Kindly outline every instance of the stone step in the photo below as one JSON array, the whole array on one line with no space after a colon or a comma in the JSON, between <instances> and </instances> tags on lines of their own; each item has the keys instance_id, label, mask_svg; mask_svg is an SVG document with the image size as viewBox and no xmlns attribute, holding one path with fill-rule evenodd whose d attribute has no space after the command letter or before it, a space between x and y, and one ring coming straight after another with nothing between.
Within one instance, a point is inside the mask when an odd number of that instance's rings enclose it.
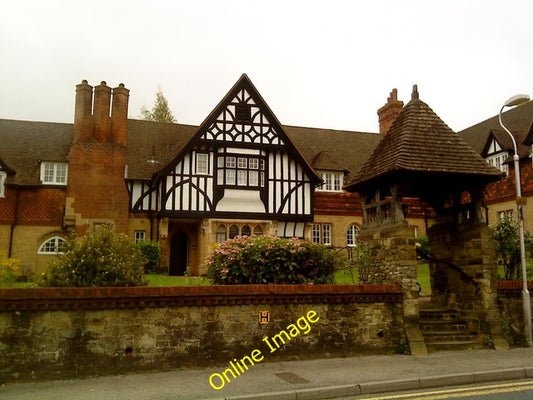
<instances>
[{"instance_id":1,"label":"stone step","mask_svg":"<svg viewBox=\"0 0 533 400\"><path fill-rule=\"evenodd\" d=\"M458 318L458 314L457 310L420 310L420 320L453 320Z\"/></svg>"},{"instance_id":2,"label":"stone step","mask_svg":"<svg viewBox=\"0 0 533 400\"><path fill-rule=\"evenodd\" d=\"M428 352L432 353L440 351L455 351L474 350L481 349L485 348L485 347L480 339L476 340L462 340L450 341L446 340L440 341L431 341L425 342L426 346Z\"/></svg>"},{"instance_id":3,"label":"stone step","mask_svg":"<svg viewBox=\"0 0 533 400\"><path fill-rule=\"evenodd\" d=\"M468 329L470 325L465 321L458 321L460 320L452 321L441 321L443 320L436 321L421 320L419 323L420 330L423 332L426 331L462 331Z\"/></svg>"},{"instance_id":4,"label":"stone step","mask_svg":"<svg viewBox=\"0 0 533 400\"><path fill-rule=\"evenodd\" d=\"M425 342L428 343L438 341L438 342L469 341L480 341L479 332L467 331L454 332L446 331L444 332L434 331L432 332L422 332Z\"/></svg>"},{"instance_id":5,"label":"stone step","mask_svg":"<svg viewBox=\"0 0 533 400\"><path fill-rule=\"evenodd\" d=\"M423 337L428 352L463 350L478 349L484 348L484 344L479 332L479 321L474 318L460 318L459 314L457 310L433 304L425 304L425 307L420 309L420 314L419 327Z\"/></svg>"}]
</instances>

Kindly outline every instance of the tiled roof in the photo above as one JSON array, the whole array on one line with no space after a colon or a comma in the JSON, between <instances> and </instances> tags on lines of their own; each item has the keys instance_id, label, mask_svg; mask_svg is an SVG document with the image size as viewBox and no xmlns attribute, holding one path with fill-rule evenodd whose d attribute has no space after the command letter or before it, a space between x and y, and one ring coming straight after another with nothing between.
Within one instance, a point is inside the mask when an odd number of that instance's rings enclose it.
<instances>
[{"instance_id":1,"label":"tiled roof","mask_svg":"<svg viewBox=\"0 0 533 400\"><path fill-rule=\"evenodd\" d=\"M529 156L529 150L527 146L522 143L527 142L531 142L531 138L527 141L528 132L532 129L533 119L533 100L527 103L510 109L502 113L502 119L506 127L516 135L518 151L521 158ZM484 121L458 132L459 135L463 137L466 142L481 154L485 147L488 139L491 132L498 132L497 139L506 150L513 152L513 146L508 134L505 133L501 127L498 120L498 113L496 115Z\"/></svg>"},{"instance_id":2,"label":"tiled roof","mask_svg":"<svg viewBox=\"0 0 533 400\"><path fill-rule=\"evenodd\" d=\"M8 176L8 183L24 185L40 185L39 161L49 161L68 162L68 156L72 140L73 125L43 122L34 122L0 119L0 161L16 174ZM332 170L345 171L349 174L359 169L365 158L377 144L382 136L378 134L288 126L283 126L284 130L307 161L316 170ZM156 173L170 163L197 131L199 127L191 125L153 122L129 119L128 124L128 145L127 149L128 169L128 178L148 180Z\"/></svg>"},{"instance_id":3,"label":"tiled roof","mask_svg":"<svg viewBox=\"0 0 533 400\"><path fill-rule=\"evenodd\" d=\"M361 167L366 159L381 140L382 136L375 133L367 133L350 131L284 126L284 129L291 138L296 146L315 170L330 170L347 171L348 173L346 180L350 180L353 176Z\"/></svg>"},{"instance_id":4,"label":"tiled roof","mask_svg":"<svg viewBox=\"0 0 533 400\"><path fill-rule=\"evenodd\" d=\"M19 185L40 185L40 161L67 162L72 138L72 124L24 121L0 119L0 161L15 173L9 174L6 182Z\"/></svg>"},{"instance_id":5,"label":"tiled roof","mask_svg":"<svg viewBox=\"0 0 533 400\"><path fill-rule=\"evenodd\" d=\"M154 174L171 162L173 159L194 135L198 128L197 126L180 124L154 122L142 120L128 120L128 144L127 153L128 163L128 178L150 180Z\"/></svg>"},{"instance_id":6,"label":"tiled roof","mask_svg":"<svg viewBox=\"0 0 533 400\"><path fill-rule=\"evenodd\" d=\"M448 127L427 104L420 100L415 88L412 99L402 110L386 135L373 151L370 157L357 174L354 181L348 186L352 190L359 190L361 186L391 174L415 174L419 173L441 175L460 174L466 176L477 176L484 177L490 180L499 178L502 172L490 166L482 157L457 134Z\"/></svg>"}]
</instances>

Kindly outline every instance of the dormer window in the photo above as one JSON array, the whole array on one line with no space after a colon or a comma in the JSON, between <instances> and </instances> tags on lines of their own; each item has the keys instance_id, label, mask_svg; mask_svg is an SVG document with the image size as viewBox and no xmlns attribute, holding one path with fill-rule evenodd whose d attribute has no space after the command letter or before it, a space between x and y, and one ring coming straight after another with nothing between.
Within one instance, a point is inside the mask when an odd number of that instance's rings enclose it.
<instances>
[{"instance_id":1,"label":"dormer window","mask_svg":"<svg viewBox=\"0 0 533 400\"><path fill-rule=\"evenodd\" d=\"M41 177L40 177L42 184L49 185L67 185L67 163L49 162L42 162L41 165Z\"/></svg>"},{"instance_id":2,"label":"dormer window","mask_svg":"<svg viewBox=\"0 0 533 400\"><path fill-rule=\"evenodd\" d=\"M501 146L496 139L493 138L489 147L486 153L486 157L485 158L488 163L492 166L497 168L507 174L508 172L508 166L505 162L509 156L507 151L503 150Z\"/></svg>"},{"instance_id":3,"label":"dormer window","mask_svg":"<svg viewBox=\"0 0 533 400\"><path fill-rule=\"evenodd\" d=\"M323 184L316 189L319 191L338 192L342 192L343 182L344 175L343 172L323 171L324 172L319 172L319 174L323 180Z\"/></svg>"}]
</instances>

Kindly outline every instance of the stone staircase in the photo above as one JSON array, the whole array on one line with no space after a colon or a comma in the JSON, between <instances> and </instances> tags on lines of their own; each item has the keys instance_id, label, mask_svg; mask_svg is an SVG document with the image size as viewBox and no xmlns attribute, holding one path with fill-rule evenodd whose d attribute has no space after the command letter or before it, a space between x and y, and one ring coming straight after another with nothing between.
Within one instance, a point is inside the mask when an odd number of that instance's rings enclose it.
<instances>
[{"instance_id":1,"label":"stone staircase","mask_svg":"<svg viewBox=\"0 0 533 400\"><path fill-rule=\"evenodd\" d=\"M449 309L435 305L429 305L420 309L420 314L419 327L424 339L424 342L429 353L440 351L463 350L471 350L484 348L483 338L480 334L479 321L475 319L470 319L460 318L457 310Z\"/></svg>"}]
</instances>

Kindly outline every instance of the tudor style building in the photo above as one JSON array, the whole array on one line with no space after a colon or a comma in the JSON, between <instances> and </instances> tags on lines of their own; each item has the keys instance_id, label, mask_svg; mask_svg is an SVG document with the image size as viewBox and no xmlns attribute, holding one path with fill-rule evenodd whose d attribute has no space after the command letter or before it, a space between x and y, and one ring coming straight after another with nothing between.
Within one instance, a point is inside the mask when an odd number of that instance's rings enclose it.
<instances>
[{"instance_id":1,"label":"tudor style building","mask_svg":"<svg viewBox=\"0 0 533 400\"><path fill-rule=\"evenodd\" d=\"M6 120L0 120L0 247L8 256L20 259L29 271L38 274L45 270L71 230L80 235L96 230L100 224L113 224L118 231L128 233L135 241L154 240L161 242L163 262L171 274L204 274L203 261L215 244L236 236L268 234L289 237L301 237L337 247L354 246L361 219L360 204L356 194L343 192L343 185L364 160L353 156L352 148L367 153L380 141L378 134L282 126L246 74L242 76L200 126L164 123L127 119L129 91L122 84L112 89L104 82L92 88L85 80L76 87L74 124L59 124Z\"/></svg>"},{"instance_id":2,"label":"tudor style building","mask_svg":"<svg viewBox=\"0 0 533 400\"><path fill-rule=\"evenodd\" d=\"M127 119L129 91L122 84L112 89L104 82L94 87L84 81L76 87L74 124L62 124L8 120L0 120L0 251L20 260L29 271L38 274L44 271L72 229L80 235L98 228L99 224L113 224L118 231L127 233L136 241L155 240L160 242L163 254L162 265L167 266L170 274L205 274L204 259L215 244L238 235L267 234L301 237L335 247L355 247L355 239L362 221L362 208L359 195L344 190L386 133L404 106L393 89L386 104L378 111L381 134L288 126L281 124L247 76L243 74L200 126ZM418 234L424 234L431 223L431 210L414 199L404 199L408 222L416 228ZM485 147L486 134L463 131L462 135L481 154L498 146ZM491 197L487 199L489 223L494 209L513 198L511 192L505 197ZM505 116L521 113L521 120L531 122L532 107L528 105L506 112ZM495 194L500 184L509 189L511 180L505 179L493 185ZM503 138L498 144L503 151L509 148ZM524 122L518 129L525 132L531 126ZM524 145L524 158L529 154Z\"/></svg>"},{"instance_id":3,"label":"tudor style building","mask_svg":"<svg viewBox=\"0 0 533 400\"><path fill-rule=\"evenodd\" d=\"M142 167L127 172L126 180L130 198L130 211L134 220L144 214L157 216L158 225L157 230L164 254L168 253L169 273L174 274L184 274L189 266L195 274L202 272L196 267L206 256L211 244L224 241L237 235L274 234L291 237L305 237L305 227L313 221L313 191L321 180L299 152L279 122L246 75L243 75L207 118L160 169L151 176L143 176ZM159 153L154 150L154 163Z\"/></svg>"}]
</instances>

